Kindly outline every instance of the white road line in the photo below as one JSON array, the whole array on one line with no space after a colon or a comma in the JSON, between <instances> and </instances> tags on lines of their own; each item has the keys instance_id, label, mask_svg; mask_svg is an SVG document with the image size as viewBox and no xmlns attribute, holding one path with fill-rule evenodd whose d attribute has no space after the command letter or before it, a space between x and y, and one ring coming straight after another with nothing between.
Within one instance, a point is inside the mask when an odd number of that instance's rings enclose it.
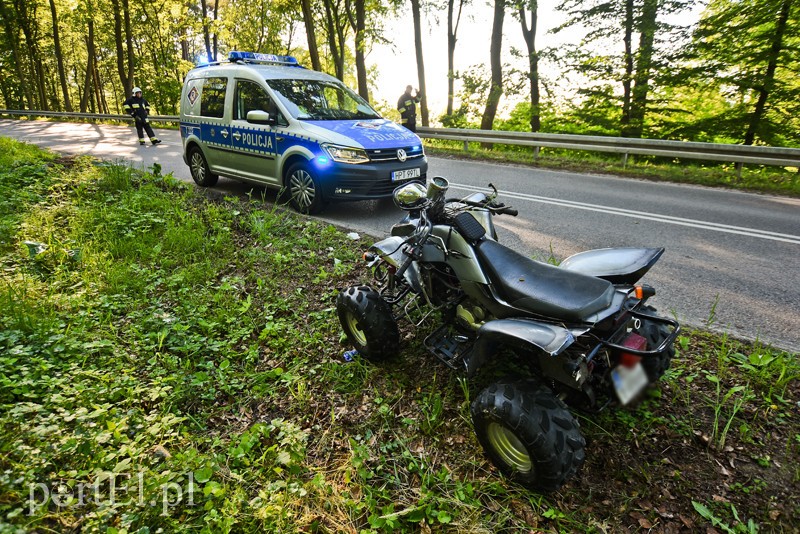
<instances>
[{"instance_id":1,"label":"white road line","mask_svg":"<svg viewBox=\"0 0 800 534\"><path fill-rule=\"evenodd\" d=\"M501 195L506 197L597 212L690 227L753 237L796 244L800 244L800 236L793 235L703 221L658 214L565 200L513 192L501 191ZM486 192L486 187L478 187L462 184L455 184L451 183L449 187L476 192Z\"/></svg>"}]
</instances>

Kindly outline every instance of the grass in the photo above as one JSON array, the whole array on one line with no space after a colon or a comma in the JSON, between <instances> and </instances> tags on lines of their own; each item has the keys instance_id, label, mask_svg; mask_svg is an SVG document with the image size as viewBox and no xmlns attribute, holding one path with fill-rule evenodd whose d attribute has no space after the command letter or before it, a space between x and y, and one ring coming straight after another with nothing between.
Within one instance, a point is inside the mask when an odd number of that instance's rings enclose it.
<instances>
[{"instance_id":1,"label":"grass","mask_svg":"<svg viewBox=\"0 0 800 534\"><path fill-rule=\"evenodd\" d=\"M768 166L744 166L738 174L735 164L700 162L692 160L682 161L668 158L630 155L624 165L621 156L608 155L595 152L542 148L536 158L532 148L495 144L492 150L484 149L480 143L468 143L468 151L464 151L463 142L425 139L426 153L434 156L472 159L482 161L495 161L560 170L606 174L651 180L693 184L714 187L723 187L741 190L798 197L800 193L800 170Z\"/></svg>"},{"instance_id":2,"label":"grass","mask_svg":"<svg viewBox=\"0 0 800 534\"><path fill-rule=\"evenodd\" d=\"M368 243L350 241L342 230L249 199L208 200L170 177L80 158L65 159L0 137L0 532L34 531L143 532L195 530L205 532L520 532L604 532L618 529L683 527L790 531L799 517L800 429L797 411L799 365L796 356L697 331L680 338L679 355L663 383L636 407L580 418L590 444L586 463L578 477L557 494L537 495L507 482L484 458L469 426L468 405L479 387L431 361L414 335L407 335L402 359L378 366L358 359L346 363L333 303L338 289L364 279L359 253Z\"/></svg>"}]
</instances>

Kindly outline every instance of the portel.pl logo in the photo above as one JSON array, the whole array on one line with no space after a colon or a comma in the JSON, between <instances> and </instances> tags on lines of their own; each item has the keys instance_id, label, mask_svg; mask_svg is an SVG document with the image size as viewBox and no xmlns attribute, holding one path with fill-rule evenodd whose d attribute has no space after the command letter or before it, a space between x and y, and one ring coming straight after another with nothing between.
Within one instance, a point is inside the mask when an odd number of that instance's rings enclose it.
<instances>
[{"instance_id":1,"label":"portel.pl logo","mask_svg":"<svg viewBox=\"0 0 800 534\"><path fill-rule=\"evenodd\" d=\"M136 473L99 472L93 482L81 482L70 484L59 481L51 484L41 483L30 483L28 489L28 515L34 515L38 509L51 504L59 509L84 507L90 504L111 506L118 505L129 505L161 507L161 515L167 515L169 509L179 505L194 506L195 481L193 472L189 472L182 485L177 482L166 482L157 486L157 491L153 492L148 486L148 495L145 499L146 473L141 471Z\"/></svg>"}]
</instances>

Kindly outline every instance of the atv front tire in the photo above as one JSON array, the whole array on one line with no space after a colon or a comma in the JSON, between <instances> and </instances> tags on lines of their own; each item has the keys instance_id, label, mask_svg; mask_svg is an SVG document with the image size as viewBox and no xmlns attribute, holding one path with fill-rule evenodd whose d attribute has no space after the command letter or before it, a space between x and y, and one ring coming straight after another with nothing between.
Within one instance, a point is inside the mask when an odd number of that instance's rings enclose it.
<instances>
[{"instance_id":1,"label":"atv front tire","mask_svg":"<svg viewBox=\"0 0 800 534\"><path fill-rule=\"evenodd\" d=\"M642 365L651 383L657 382L671 366L671 360L675 354L675 350L674 345L670 344L665 350L655 356L642 358ZM638 331L639 334L646 339L648 351L659 346L670 334L669 328L664 324L642 319L642 324ZM645 314L656 315L657 312L653 306L646 306L641 309Z\"/></svg>"},{"instance_id":2,"label":"atv front tire","mask_svg":"<svg viewBox=\"0 0 800 534\"><path fill-rule=\"evenodd\" d=\"M387 359L396 355L399 347L399 333L397 324L392 314L390 305L374 290L368 286L352 286L339 293L336 302L337 313L341 324L349 340L362 355L371 361L379 361Z\"/></svg>"},{"instance_id":3,"label":"atv front tire","mask_svg":"<svg viewBox=\"0 0 800 534\"><path fill-rule=\"evenodd\" d=\"M478 439L488 456L497 467L514 481L530 489L542 491L555 491L574 475L585 459L585 440L580 431L578 423L561 400L547 387L532 379L517 381L500 381L491 385L481 392L472 405L471 410L474 427Z\"/></svg>"}]
</instances>

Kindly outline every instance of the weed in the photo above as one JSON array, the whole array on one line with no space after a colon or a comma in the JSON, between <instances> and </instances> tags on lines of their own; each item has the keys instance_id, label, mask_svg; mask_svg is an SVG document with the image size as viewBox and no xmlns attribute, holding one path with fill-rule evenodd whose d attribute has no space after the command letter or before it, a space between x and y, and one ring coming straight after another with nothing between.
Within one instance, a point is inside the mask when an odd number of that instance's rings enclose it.
<instances>
[{"instance_id":1,"label":"weed","mask_svg":"<svg viewBox=\"0 0 800 534\"><path fill-rule=\"evenodd\" d=\"M737 509L733 504L729 504L729 511L734 521L733 526L729 524L723 519L719 517L709 508L705 505L697 501L692 500L692 504L694 508L700 516L709 521L714 527L718 527L725 532L731 534L753 534L757 533L759 529L757 524L750 518L745 525L740 518Z\"/></svg>"},{"instance_id":2,"label":"weed","mask_svg":"<svg viewBox=\"0 0 800 534\"><path fill-rule=\"evenodd\" d=\"M724 387L719 377L707 371L703 371L705 378L714 385L716 396L708 399L714 414L711 437L711 441L719 452L724 449L727 437L730 427L738 413L746 403L754 397L753 393L746 386L740 385L730 387L723 393ZM726 406L731 400L731 407ZM730 410L724 414L724 409ZM719 425L723 425L721 429Z\"/></svg>"}]
</instances>

